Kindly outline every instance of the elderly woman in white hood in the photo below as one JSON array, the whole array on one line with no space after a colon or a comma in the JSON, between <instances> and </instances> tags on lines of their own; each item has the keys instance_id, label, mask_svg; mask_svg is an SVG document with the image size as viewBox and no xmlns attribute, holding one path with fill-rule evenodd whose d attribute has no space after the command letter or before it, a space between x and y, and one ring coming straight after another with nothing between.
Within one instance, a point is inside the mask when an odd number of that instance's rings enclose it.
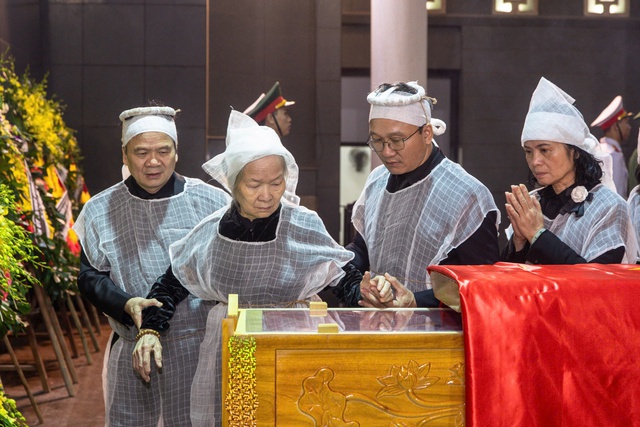
<instances>
[{"instance_id":1,"label":"elderly woman in white hood","mask_svg":"<svg viewBox=\"0 0 640 427\"><path fill-rule=\"evenodd\" d=\"M502 253L502 261L537 264L620 263L636 262L636 242L626 203L615 191L611 177L611 165L609 155L599 152L597 139L591 135L581 113L573 105L574 99L546 79L542 78L533 94L523 130L521 140L535 189L529 193L523 184L511 186L511 192L506 192L506 211L511 223L507 233L510 238Z\"/></svg>"},{"instance_id":2,"label":"elderly woman in white hood","mask_svg":"<svg viewBox=\"0 0 640 427\"><path fill-rule=\"evenodd\" d=\"M228 294L238 294L240 306L294 306L311 299L320 299L315 295L327 286L332 286L339 300L356 307L362 274L349 262L354 256L333 240L316 213L298 205L299 199L295 194L298 177L298 168L293 157L285 148L274 131L268 127L260 126L248 116L232 110L229 122L225 152L205 163L202 168L232 193L233 203L207 217L184 238L170 246L171 268L155 284L148 298L157 298L164 307L145 310L142 327L162 332L167 329L176 304L191 293L203 299L220 302L209 313L206 336L201 346L197 369L191 393L191 417L193 426L219 424L221 415L220 366L221 321L226 315ZM160 334L145 334L139 342L134 353L134 367L147 382L151 368L149 357L152 352L157 365L161 364Z\"/></svg>"}]
</instances>

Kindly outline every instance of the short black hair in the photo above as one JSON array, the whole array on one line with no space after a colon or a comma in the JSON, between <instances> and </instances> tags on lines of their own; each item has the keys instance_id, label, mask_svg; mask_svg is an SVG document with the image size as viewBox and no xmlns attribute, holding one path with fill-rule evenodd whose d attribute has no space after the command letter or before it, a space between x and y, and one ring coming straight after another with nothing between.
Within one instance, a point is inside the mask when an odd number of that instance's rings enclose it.
<instances>
[{"instance_id":1,"label":"short black hair","mask_svg":"<svg viewBox=\"0 0 640 427\"><path fill-rule=\"evenodd\" d=\"M394 88L393 92L397 92L406 93L410 95L414 95L419 92L415 88L410 86L404 82L397 82L392 84L388 83L382 83L377 87L376 92L385 92L391 88Z\"/></svg>"}]
</instances>

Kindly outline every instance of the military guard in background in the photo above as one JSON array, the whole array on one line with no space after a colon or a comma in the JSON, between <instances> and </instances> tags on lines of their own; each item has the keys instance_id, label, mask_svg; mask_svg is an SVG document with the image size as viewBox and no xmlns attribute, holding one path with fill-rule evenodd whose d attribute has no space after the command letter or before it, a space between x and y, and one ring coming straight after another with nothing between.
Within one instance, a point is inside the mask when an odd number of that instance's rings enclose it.
<instances>
[{"instance_id":1,"label":"military guard in background","mask_svg":"<svg viewBox=\"0 0 640 427\"><path fill-rule=\"evenodd\" d=\"M292 120L288 111L288 107L294 105L296 101L288 101L282 95L279 82L276 82L267 94L262 93L254 103L248 107L243 113L249 116L261 125L267 126L275 130L279 137L282 138L286 136L290 133Z\"/></svg>"},{"instance_id":2,"label":"military guard in background","mask_svg":"<svg viewBox=\"0 0 640 427\"><path fill-rule=\"evenodd\" d=\"M626 111L623 106L622 96L618 95L613 100L590 125L592 127L599 127L603 130L604 135L600 140L600 149L606 153L610 154L613 162L613 178L617 191L623 198L627 199L628 189L628 173L627 164L621 146L629 136L631 129L631 119L632 113Z\"/></svg>"}]
</instances>

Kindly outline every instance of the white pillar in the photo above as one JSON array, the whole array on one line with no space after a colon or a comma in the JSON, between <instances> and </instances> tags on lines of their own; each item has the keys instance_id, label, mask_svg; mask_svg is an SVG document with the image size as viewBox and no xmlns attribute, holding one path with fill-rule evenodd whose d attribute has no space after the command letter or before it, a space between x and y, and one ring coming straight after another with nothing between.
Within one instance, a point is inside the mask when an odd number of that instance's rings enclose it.
<instances>
[{"instance_id":1,"label":"white pillar","mask_svg":"<svg viewBox=\"0 0 640 427\"><path fill-rule=\"evenodd\" d=\"M396 81L410 81L417 80L426 90L427 68L427 13L425 0L371 0L371 81L372 89L376 87L381 83L392 83Z\"/></svg>"},{"instance_id":2,"label":"white pillar","mask_svg":"<svg viewBox=\"0 0 640 427\"><path fill-rule=\"evenodd\" d=\"M427 90L427 13L425 0L371 0L371 90L383 83L392 83L398 81L416 81ZM372 154L371 159L372 168L382 164L377 156Z\"/></svg>"}]
</instances>

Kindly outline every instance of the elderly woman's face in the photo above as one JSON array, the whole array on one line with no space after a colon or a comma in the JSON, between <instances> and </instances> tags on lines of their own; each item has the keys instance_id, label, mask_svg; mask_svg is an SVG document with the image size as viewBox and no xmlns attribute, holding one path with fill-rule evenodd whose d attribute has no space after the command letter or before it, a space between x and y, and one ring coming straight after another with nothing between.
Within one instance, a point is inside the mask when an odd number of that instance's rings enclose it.
<instances>
[{"instance_id":1,"label":"elderly woman's face","mask_svg":"<svg viewBox=\"0 0 640 427\"><path fill-rule=\"evenodd\" d=\"M265 218L269 216L277 210L286 187L285 176L285 164L281 156L271 155L262 158L249 163L244 167L237 181L234 193L235 198L239 206L239 211L242 216L248 219L253 220L257 218Z\"/></svg>"},{"instance_id":2,"label":"elderly woman's face","mask_svg":"<svg viewBox=\"0 0 640 427\"><path fill-rule=\"evenodd\" d=\"M524 149L526 158L529 168L540 185L545 186L552 185L557 194L571 185L575 182L575 173L574 160L575 150L570 146L558 142L539 140L533 140L524 142Z\"/></svg>"}]
</instances>

